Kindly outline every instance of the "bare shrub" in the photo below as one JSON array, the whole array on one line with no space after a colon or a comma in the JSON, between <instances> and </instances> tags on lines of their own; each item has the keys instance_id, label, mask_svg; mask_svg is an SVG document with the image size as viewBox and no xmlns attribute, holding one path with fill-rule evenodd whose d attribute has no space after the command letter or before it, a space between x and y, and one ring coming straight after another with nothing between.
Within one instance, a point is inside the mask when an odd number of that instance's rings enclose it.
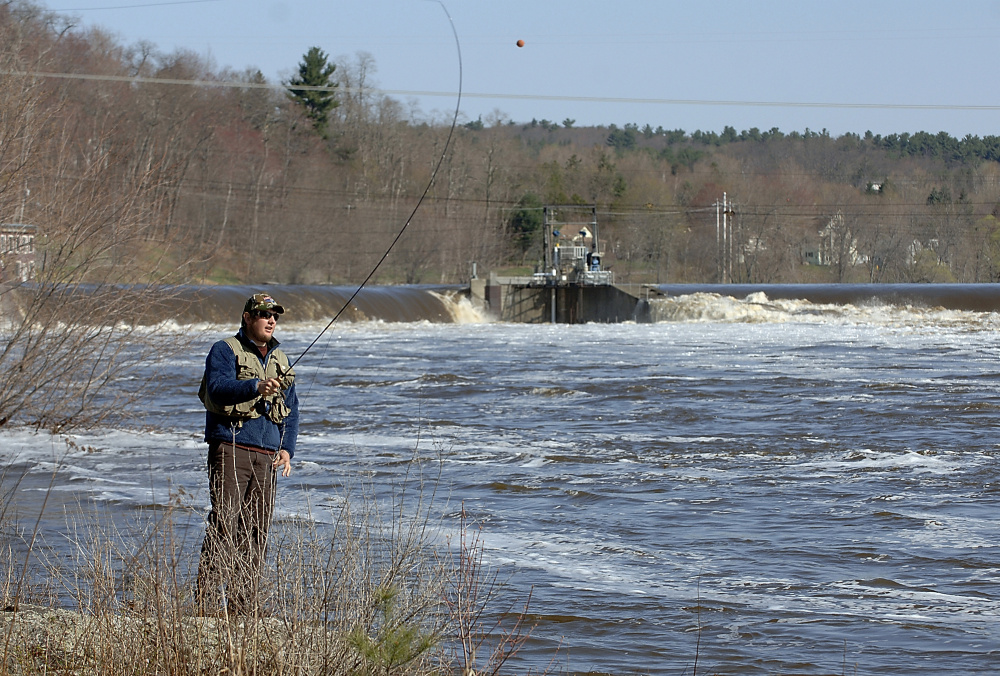
<instances>
[{"instance_id":1,"label":"bare shrub","mask_svg":"<svg viewBox=\"0 0 1000 676\"><path fill-rule=\"evenodd\" d=\"M183 520L190 506L183 490L173 494L168 508L124 522L102 514L72 518L66 530L65 544L50 548L37 542L32 553L53 592L71 611L17 603L0 615L0 675L52 672L86 674L280 674L369 675L464 673L489 674L510 673L509 661L530 633L526 606L518 612L497 577L484 563L481 539L463 509L453 541L443 535L447 523L434 516L434 482L419 481L413 487L399 486L386 498L368 487L348 490L330 512L331 520L291 518L271 530L280 534L270 544L270 566L260 582L261 606L249 615L199 617L193 593L198 548L185 540ZM28 574L11 563L5 578Z\"/></svg>"},{"instance_id":2,"label":"bare shrub","mask_svg":"<svg viewBox=\"0 0 1000 676\"><path fill-rule=\"evenodd\" d=\"M174 180L175 166L161 157L154 146L139 148L121 131L122 117L111 107L96 111L77 104L64 90L31 74L54 66L60 36L55 25L39 34L25 32L29 23L12 15L8 4L0 14L0 69L7 73L0 80L0 222L35 226L35 277L27 281L0 278L0 426L13 422L56 430L97 424L121 412L138 393L140 383L126 381L133 365L170 354L162 350L171 342L157 332L139 328L143 324L158 321L161 301L172 293L171 283L181 279L188 262L175 256L176 244L160 222L166 212L164 187ZM121 88L117 82L94 86Z\"/></svg>"}]
</instances>

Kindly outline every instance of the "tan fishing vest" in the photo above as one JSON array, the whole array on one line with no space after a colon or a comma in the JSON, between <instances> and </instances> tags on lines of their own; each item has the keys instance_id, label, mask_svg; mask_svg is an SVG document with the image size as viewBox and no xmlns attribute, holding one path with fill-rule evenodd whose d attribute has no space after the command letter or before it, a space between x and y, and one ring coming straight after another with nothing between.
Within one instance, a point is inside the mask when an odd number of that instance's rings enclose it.
<instances>
[{"instance_id":1,"label":"tan fishing vest","mask_svg":"<svg viewBox=\"0 0 1000 676\"><path fill-rule=\"evenodd\" d=\"M203 377L199 392L199 397L208 411L216 414L234 418L241 424L245 421L259 417L258 403L263 400L270 404L266 409L266 417L278 425L292 412L285 402L285 393L291 386L294 381L295 375L284 352L279 347L271 350L264 366L255 350L251 353L237 337L230 337L224 341L233 351L237 359L237 378L241 380L277 378L281 383L281 388L277 394L266 397L258 396L251 400L233 405L222 406L213 402L208 394L206 376Z\"/></svg>"}]
</instances>

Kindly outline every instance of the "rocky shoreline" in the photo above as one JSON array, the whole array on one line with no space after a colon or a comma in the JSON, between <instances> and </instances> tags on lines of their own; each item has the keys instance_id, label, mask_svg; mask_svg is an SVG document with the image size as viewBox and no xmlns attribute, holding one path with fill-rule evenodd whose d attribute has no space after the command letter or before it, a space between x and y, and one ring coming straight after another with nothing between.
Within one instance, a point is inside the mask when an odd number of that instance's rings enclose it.
<instances>
[{"instance_id":1,"label":"rocky shoreline","mask_svg":"<svg viewBox=\"0 0 1000 676\"><path fill-rule=\"evenodd\" d=\"M65 609L26 604L5 607L0 614L0 651L8 674L29 674L43 673L57 667L60 671L79 674L98 674L143 671L142 663L182 660L193 666L196 673L239 661L281 660L291 647L293 633L283 618L205 617L179 615L168 617L126 612L103 616Z\"/></svg>"}]
</instances>

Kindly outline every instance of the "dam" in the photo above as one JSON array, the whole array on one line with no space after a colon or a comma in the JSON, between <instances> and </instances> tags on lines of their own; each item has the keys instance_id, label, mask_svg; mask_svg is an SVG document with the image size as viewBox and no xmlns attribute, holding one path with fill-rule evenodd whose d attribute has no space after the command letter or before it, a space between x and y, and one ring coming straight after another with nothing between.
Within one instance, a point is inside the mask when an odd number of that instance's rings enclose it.
<instances>
[{"instance_id":1,"label":"dam","mask_svg":"<svg viewBox=\"0 0 1000 676\"><path fill-rule=\"evenodd\" d=\"M497 320L521 323L609 323L627 321L649 321L648 294L657 292L649 287L615 286L613 272L602 268L602 253L595 207L573 206L544 206L542 225L544 261L540 270L529 276L501 276L491 273L487 279L471 279L469 291L471 299Z\"/></svg>"},{"instance_id":2,"label":"dam","mask_svg":"<svg viewBox=\"0 0 1000 676\"><path fill-rule=\"evenodd\" d=\"M645 322L651 321L648 302L650 297L663 295L654 287L633 285L591 284L572 282L540 282L532 277L502 277L491 274L488 279L472 279L470 286L470 296L474 303L482 307L496 320L520 323L558 323L571 324L595 322L600 323L613 323L626 321Z\"/></svg>"}]
</instances>

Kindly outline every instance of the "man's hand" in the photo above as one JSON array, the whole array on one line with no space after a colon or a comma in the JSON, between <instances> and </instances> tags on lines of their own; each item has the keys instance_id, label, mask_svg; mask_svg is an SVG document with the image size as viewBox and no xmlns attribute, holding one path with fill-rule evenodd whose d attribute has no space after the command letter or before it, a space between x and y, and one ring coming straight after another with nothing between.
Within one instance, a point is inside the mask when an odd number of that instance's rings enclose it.
<instances>
[{"instance_id":1,"label":"man's hand","mask_svg":"<svg viewBox=\"0 0 1000 676\"><path fill-rule=\"evenodd\" d=\"M258 381L257 390L261 396L269 396L277 393L281 387L280 381L276 378L270 378L268 379Z\"/></svg>"},{"instance_id":2,"label":"man's hand","mask_svg":"<svg viewBox=\"0 0 1000 676\"><path fill-rule=\"evenodd\" d=\"M282 466L281 476L286 477L290 476L291 471L290 454L285 450L280 450L275 459L272 466L275 470Z\"/></svg>"}]
</instances>

